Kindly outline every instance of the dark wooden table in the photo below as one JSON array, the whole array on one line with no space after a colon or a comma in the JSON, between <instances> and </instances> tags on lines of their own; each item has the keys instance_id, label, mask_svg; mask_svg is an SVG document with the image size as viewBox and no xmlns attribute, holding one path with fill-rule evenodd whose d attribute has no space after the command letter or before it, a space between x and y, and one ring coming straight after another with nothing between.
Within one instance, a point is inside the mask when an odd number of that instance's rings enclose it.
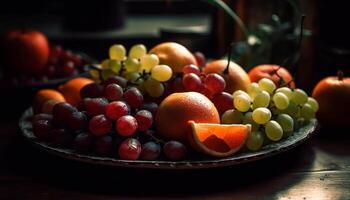
<instances>
[{"instance_id":1,"label":"dark wooden table","mask_svg":"<svg viewBox=\"0 0 350 200\"><path fill-rule=\"evenodd\" d=\"M0 199L33 199L37 200L46 199L54 200L59 199L71 200L80 199L88 200L111 199L239 199L350 199L350 140L349 131L341 130L328 130L320 129L316 135L300 146L283 154L267 159L238 166L206 170L185 171L143 170L116 168L83 164L73 161L66 160L41 152L26 142L19 133L16 120L0 122Z\"/></svg>"}]
</instances>

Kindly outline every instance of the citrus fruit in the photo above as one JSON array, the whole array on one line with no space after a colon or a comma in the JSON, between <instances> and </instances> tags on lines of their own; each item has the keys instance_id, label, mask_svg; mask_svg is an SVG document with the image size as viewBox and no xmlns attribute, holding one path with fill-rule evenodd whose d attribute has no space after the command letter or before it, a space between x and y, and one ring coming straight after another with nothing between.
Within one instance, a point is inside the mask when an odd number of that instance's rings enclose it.
<instances>
[{"instance_id":1,"label":"citrus fruit","mask_svg":"<svg viewBox=\"0 0 350 200\"><path fill-rule=\"evenodd\" d=\"M59 86L59 90L63 95L68 103L69 103L74 106L77 106L81 98L80 95L80 90L86 85L93 82L93 80L87 78L81 77L77 77L79 78L75 78Z\"/></svg>"},{"instance_id":2,"label":"citrus fruit","mask_svg":"<svg viewBox=\"0 0 350 200\"><path fill-rule=\"evenodd\" d=\"M189 120L192 120L198 123L220 123L220 118L217 110L212 102L208 98L201 94L196 92L186 92L184 93L174 93L165 98L160 105L156 117L156 122L157 132L162 138L172 140L176 140L184 143L188 143L188 135L191 131L190 125L188 123Z\"/></svg>"},{"instance_id":3,"label":"citrus fruit","mask_svg":"<svg viewBox=\"0 0 350 200\"><path fill-rule=\"evenodd\" d=\"M265 78L271 79L276 85L276 86L280 86L280 79L283 78L284 83L290 83L291 88L295 88L295 83L292 81L293 79L292 75L290 74L288 70L284 68L277 65L265 64L263 65L259 65L250 70L248 74L251 81L252 82L258 82L260 79Z\"/></svg>"},{"instance_id":4,"label":"citrus fruit","mask_svg":"<svg viewBox=\"0 0 350 200\"><path fill-rule=\"evenodd\" d=\"M37 92L34 98L33 105L33 107L34 113L38 113L42 112L42 108L45 102L49 100L54 100L60 102L65 102L65 98L59 91L51 89L42 89Z\"/></svg>"},{"instance_id":5,"label":"citrus fruit","mask_svg":"<svg viewBox=\"0 0 350 200\"><path fill-rule=\"evenodd\" d=\"M160 64L164 64L167 65L172 68L173 72L182 72L182 69L184 66L192 64L197 65L197 62L194 56L187 48L180 44L173 42L167 42L159 44L151 49L149 53L157 55L160 61Z\"/></svg>"},{"instance_id":6,"label":"citrus fruit","mask_svg":"<svg viewBox=\"0 0 350 200\"><path fill-rule=\"evenodd\" d=\"M226 157L231 155L241 149L244 144L251 129L251 125L235 124L221 124L201 123L197 123L193 121L188 121L192 128L192 132L190 144L196 150L205 154L217 157Z\"/></svg>"},{"instance_id":7,"label":"citrus fruit","mask_svg":"<svg viewBox=\"0 0 350 200\"><path fill-rule=\"evenodd\" d=\"M226 82L226 86L225 91L232 94L234 91L239 90L247 91L248 88L250 84L250 80L247 74L242 67L241 67L237 64L231 61L229 67L229 69L226 74L225 70L227 66L227 60L216 60L206 65L203 70L205 74L216 73L217 73L221 74L224 78Z\"/></svg>"}]
</instances>

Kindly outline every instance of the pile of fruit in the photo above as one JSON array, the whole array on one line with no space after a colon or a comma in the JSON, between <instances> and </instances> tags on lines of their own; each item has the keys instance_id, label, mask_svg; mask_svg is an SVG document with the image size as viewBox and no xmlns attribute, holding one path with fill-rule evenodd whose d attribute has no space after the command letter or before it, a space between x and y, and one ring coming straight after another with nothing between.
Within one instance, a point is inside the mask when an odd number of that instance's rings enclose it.
<instances>
[{"instance_id":1,"label":"pile of fruit","mask_svg":"<svg viewBox=\"0 0 350 200\"><path fill-rule=\"evenodd\" d=\"M4 77L1 77L6 85L10 82L12 84L19 85L28 84L26 85L44 83L51 79L65 78L74 76L84 71L83 67L88 61L80 55L76 54L69 50L63 49L60 46L50 45L46 36L41 32L33 30L12 30L4 34L4 36L0 38L0 49L1 65L3 65L4 70Z\"/></svg>"},{"instance_id":2,"label":"pile of fruit","mask_svg":"<svg viewBox=\"0 0 350 200\"><path fill-rule=\"evenodd\" d=\"M59 87L59 91L51 90L40 90L34 100L33 132L37 139L55 146L69 148L81 153L95 154L129 160L154 160L161 159L176 160L189 159L189 152L197 152L216 157L228 157L240 150L258 151L265 144L279 141L315 117L319 104L300 89L296 89L291 81L272 81L266 73L262 73L260 79L251 83L250 76L260 76L257 72L248 75L237 63L220 60L205 65L205 57L199 53L193 54L180 44L174 43L162 43L148 51L143 44L133 45L128 52L123 45L112 45L109 50L109 58L97 65L91 70L92 80L84 78L76 78ZM291 77L289 73L281 77L278 72L282 67L271 71L272 78L276 73L281 80L286 76ZM285 86L279 87L284 82Z\"/></svg>"}]
</instances>

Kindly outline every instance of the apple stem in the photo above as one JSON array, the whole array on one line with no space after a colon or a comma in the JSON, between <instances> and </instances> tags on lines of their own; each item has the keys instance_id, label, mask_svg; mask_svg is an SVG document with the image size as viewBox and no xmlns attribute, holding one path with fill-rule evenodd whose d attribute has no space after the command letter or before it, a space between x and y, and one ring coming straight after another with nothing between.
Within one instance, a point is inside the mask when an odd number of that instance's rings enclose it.
<instances>
[{"instance_id":1,"label":"apple stem","mask_svg":"<svg viewBox=\"0 0 350 200\"><path fill-rule=\"evenodd\" d=\"M338 70L337 74L339 82L340 81L342 81L344 76L344 75L343 71L339 70Z\"/></svg>"},{"instance_id":2,"label":"apple stem","mask_svg":"<svg viewBox=\"0 0 350 200\"><path fill-rule=\"evenodd\" d=\"M233 46L237 44L238 43L232 42L231 41L228 52L227 65L224 71L223 70L223 74L225 74L225 75L229 73L229 68L231 59L232 49L233 51Z\"/></svg>"}]
</instances>

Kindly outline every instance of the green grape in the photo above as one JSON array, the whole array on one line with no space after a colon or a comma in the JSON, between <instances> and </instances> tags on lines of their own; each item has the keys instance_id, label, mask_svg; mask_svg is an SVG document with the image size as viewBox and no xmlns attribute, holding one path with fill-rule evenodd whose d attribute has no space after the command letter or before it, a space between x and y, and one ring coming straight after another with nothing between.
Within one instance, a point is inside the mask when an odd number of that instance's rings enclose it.
<instances>
[{"instance_id":1,"label":"green grape","mask_svg":"<svg viewBox=\"0 0 350 200\"><path fill-rule=\"evenodd\" d=\"M260 89L266 91L270 94L272 94L276 88L276 87L273 81L267 78L261 78L263 79L259 80L258 84Z\"/></svg>"},{"instance_id":2,"label":"green grape","mask_svg":"<svg viewBox=\"0 0 350 200\"><path fill-rule=\"evenodd\" d=\"M249 133L246 143L246 147L250 150L252 151L256 151L260 149L263 145L264 141L264 135L259 131L254 131Z\"/></svg>"},{"instance_id":3,"label":"green grape","mask_svg":"<svg viewBox=\"0 0 350 200\"><path fill-rule=\"evenodd\" d=\"M159 59L157 55L153 54L147 54L143 56L142 56L140 60L141 65L141 69L143 72L143 70L147 72L150 72L153 67L159 64Z\"/></svg>"},{"instance_id":4,"label":"green grape","mask_svg":"<svg viewBox=\"0 0 350 200\"><path fill-rule=\"evenodd\" d=\"M139 59L147 53L147 51L146 47L142 44L135 44L137 45L133 45L129 51L129 56L130 58Z\"/></svg>"},{"instance_id":5,"label":"green grape","mask_svg":"<svg viewBox=\"0 0 350 200\"><path fill-rule=\"evenodd\" d=\"M294 102L298 105L302 105L306 103L308 99L308 97L306 93L304 93L306 92L300 89L295 89L292 94L291 102L292 101Z\"/></svg>"},{"instance_id":6,"label":"green grape","mask_svg":"<svg viewBox=\"0 0 350 200\"><path fill-rule=\"evenodd\" d=\"M234 104L235 108L239 111L244 112L248 111L250 108L251 103L250 98L250 97L243 94L241 94L235 97L233 103L234 101Z\"/></svg>"},{"instance_id":7,"label":"green grape","mask_svg":"<svg viewBox=\"0 0 350 200\"><path fill-rule=\"evenodd\" d=\"M158 81L163 82L168 81L172 76L172 70L169 66L165 65L156 65L156 66L152 68L151 73L152 78L153 78Z\"/></svg>"},{"instance_id":8,"label":"green grape","mask_svg":"<svg viewBox=\"0 0 350 200\"><path fill-rule=\"evenodd\" d=\"M278 88L276 91L276 93L280 92L284 94L290 99L292 98L292 93L293 93L291 89L287 87L280 87L282 88Z\"/></svg>"},{"instance_id":9,"label":"green grape","mask_svg":"<svg viewBox=\"0 0 350 200\"><path fill-rule=\"evenodd\" d=\"M110 47L109 52L110 59L114 59L118 61L122 61L126 59L126 50L124 46L119 44L115 44Z\"/></svg>"},{"instance_id":10,"label":"green grape","mask_svg":"<svg viewBox=\"0 0 350 200\"><path fill-rule=\"evenodd\" d=\"M307 103L309 104L316 114L317 110L318 112L319 106L319 105L317 101L312 97L308 97Z\"/></svg>"},{"instance_id":11,"label":"green grape","mask_svg":"<svg viewBox=\"0 0 350 200\"><path fill-rule=\"evenodd\" d=\"M138 72L140 67L140 63L137 59L131 58L127 58L124 64L125 66L126 71L129 72Z\"/></svg>"},{"instance_id":12,"label":"green grape","mask_svg":"<svg viewBox=\"0 0 350 200\"><path fill-rule=\"evenodd\" d=\"M232 94L233 98L234 98L239 95L243 95L250 99L251 102L251 98L250 97L245 91L241 90L237 90Z\"/></svg>"},{"instance_id":13,"label":"green grape","mask_svg":"<svg viewBox=\"0 0 350 200\"><path fill-rule=\"evenodd\" d=\"M248 91L248 93L253 100L257 95L261 93L262 91L259 87L258 83L253 82L253 83L250 84L247 91Z\"/></svg>"},{"instance_id":14,"label":"green grape","mask_svg":"<svg viewBox=\"0 0 350 200\"><path fill-rule=\"evenodd\" d=\"M314 109L312 109L311 105L307 103L303 105L300 111L301 117L302 117L306 120L311 120L309 119L315 118L315 113Z\"/></svg>"},{"instance_id":15,"label":"green grape","mask_svg":"<svg viewBox=\"0 0 350 200\"><path fill-rule=\"evenodd\" d=\"M144 83L144 85L145 89L150 96L156 98L162 96L164 92L164 88L163 84L156 80L151 77L149 77Z\"/></svg>"},{"instance_id":16,"label":"green grape","mask_svg":"<svg viewBox=\"0 0 350 200\"><path fill-rule=\"evenodd\" d=\"M290 102L287 108L283 110L281 110L281 112L287 114L293 118L297 118L299 114L299 110L300 110L297 104L291 101Z\"/></svg>"},{"instance_id":17,"label":"green grape","mask_svg":"<svg viewBox=\"0 0 350 200\"><path fill-rule=\"evenodd\" d=\"M106 70L104 69L109 69L110 61L109 59L106 59L102 61L101 64L101 69Z\"/></svg>"},{"instance_id":18,"label":"green grape","mask_svg":"<svg viewBox=\"0 0 350 200\"><path fill-rule=\"evenodd\" d=\"M265 91L263 91L257 95L256 96L253 101L253 106L254 110L255 108L264 107L268 107L270 102L270 94L267 92Z\"/></svg>"},{"instance_id":19,"label":"green grape","mask_svg":"<svg viewBox=\"0 0 350 200\"><path fill-rule=\"evenodd\" d=\"M106 80L110 77L116 75L112 70L108 69L104 70L101 72L102 79L105 80Z\"/></svg>"},{"instance_id":20,"label":"green grape","mask_svg":"<svg viewBox=\"0 0 350 200\"><path fill-rule=\"evenodd\" d=\"M297 130L306 124L306 120L302 117L297 118L293 119L294 121L294 130Z\"/></svg>"},{"instance_id":21,"label":"green grape","mask_svg":"<svg viewBox=\"0 0 350 200\"><path fill-rule=\"evenodd\" d=\"M114 73L118 74L120 72L121 68L121 62L113 59L109 60L109 69L113 71Z\"/></svg>"},{"instance_id":22,"label":"green grape","mask_svg":"<svg viewBox=\"0 0 350 200\"><path fill-rule=\"evenodd\" d=\"M276 121L280 124L282 128L284 133L292 132L294 129L294 121L292 117L286 114L279 114L276 119Z\"/></svg>"},{"instance_id":23,"label":"green grape","mask_svg":"<svg viewBox=\"0 0 350 200\"><path fill-rule=\"evenodd\" d=\"M242 123L243 115L242 113L237 110L231 109L230 109L226 111L222 114L221 119L221 123L224 124L240 124Z\"/></svg>"},{"instance_id":24,"label":"green grape","mask_svg":"<svg viewBox=\"0 0 350 200\"><path fill-rule=\"evenodd\" d=\"M283 130L279 123L273 120L269 121L268 121L265 126L265 133L268 138L273 141L278 141L282 138L283 134Z\"/></svg>"},{"instance_id":25,"label":"green grape","mask_svg":"<svg viewBox=\"0 0 350 200\"><path fill-rule=\"evenodd\" d=\"M258 108L254 110L252 114L252 117L255 122L259 124L264 124L268 122L271 118L271 113L269 109L265 108Z\"/></svg>"},{"instance_id":26,"label":"green grape","mask_svg":"<svg viewBox=\"0 0 350 200\"><path fill-rule=\"evenodd\" d=\"M132 72L130 73L126 73L124 76L129 82L134 83L135 83L140 79L141 75L137 72Z\"/></svg>"},{"instance_id":27,"label":"green grape","mask_svg":"<svg viewBox=\"0 0 350 200\"><path fill-rule=\"evenodd\" d=\"M277 94L276 92L272 98L273 101L275 105L278 109L282 110L287 108L289 104L289 100L287 96L283 93L281 92L277 92Z\"/></svg>"},{"instance_id":28,"label":"green grape","mask_svg":"<svg viewBox=\"0 0 350 200\"><path fill-rule=\"evenodd\" d=\"M246 112L243 117L242 123L245 124L250 124L252 127L252 129L250 130L254 131L258 131L258 130L260 126L260 125L255 122L252 117L252 112Z\"/></svg>"}]
</instances>

